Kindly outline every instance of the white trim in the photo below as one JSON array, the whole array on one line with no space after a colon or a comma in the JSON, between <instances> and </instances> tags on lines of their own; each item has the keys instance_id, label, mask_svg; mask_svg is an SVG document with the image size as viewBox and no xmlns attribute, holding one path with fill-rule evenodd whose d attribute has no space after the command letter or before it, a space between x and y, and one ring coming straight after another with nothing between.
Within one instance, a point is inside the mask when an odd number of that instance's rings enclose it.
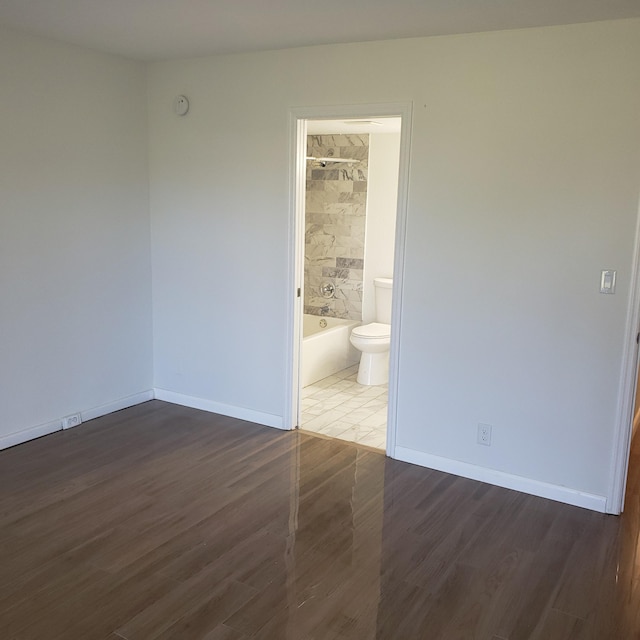
<instances>
[{"instance_id":1,"label":"white trim","mask_svg":"<svg viewBox=\"0 0 640 640\"><path fill-rule=\"evenodd\" d=\"M153 390L148 390L103 405L80 412L82 424L95 418L154 399L154 394ZM8 448L62 430L62 417L60 419L32 427L15 433L9 434L0 438L0 450Z\"/></svg>"},{"instance_id":2,"label":"white trim","mask_svg":"<svg viewBox=\"0 0 640 640\"><path fill-rule=\"evenodd\" d=\"M396 438L397 408L397 390L399 366L399 348L405 252L411 134L412 130L412 102L398 103L364 104L291 108L289 112L290 158L289 188L290 192L289 252L288 259L289 270L288 283L294 282L292 290L303 286L303 258L300 253L304 231L301 224L304 201L301 195L304 191L305 165L303 160L306 156L305 141L302 135L306 130L306 120L390 117L401 117L401 133L399 177L398 186L398 203L396 217L396 233L394 253L394 278L392 308L392 330L390 356L388 413L387 430L387 455L394 450ZM287 333L288 337L286 349L288 377L286 388L284 428L295 428L298 422L299 404L298 376L300 357L300 322L295 300L288 305Z\"/></svg>"},{"instance_id":3,"label":"white trim","mask_svg":"<svg viewBox=\"0 0 640 640\"><path fill-rule=\"evenodd\" d=\"M61 420L57 420L26 429L15 433L9 434L0 438L0 450L24 443L25 442L62 430L62 425Z\"/></svg>"},{"instance_id":4,"label":"white trim","mask_svg":"<svg viewBox=\"0 0 640 640\"><path fill-rule=\"evenodd\" d=\"M257 411L247 408L229 405L206 399L187 395L163 389L156 388L154 391L156 399L188 407L202 410L262 425L281 429L285 429L282 416Z\"/></svg>"},{"instance_id":5,"label":"white trim","mask_svg":"<svg viewBox=\"0 0 640 640\"><path fill-rule=\"evenodd\" d=\"M604 513L606 509L607 501L605 496L587 493L572 489L564 486L552 484L483 467L402 447L396 447L394 457L399 460L475 480L576 506Z\"/></svg>"},{"instance_id":6,"label":"white trim","mask_svg":"<svg viewBox=\"0 0 640 640\"><path fill-rule=\"evenodd\" d=\"M638 365L638 347L636 343L636 337L640 323L640 202L636 225L636 231L631 269L626 324L625 328L621 370L618 391L618 397L611 458L609 483L607 495L607 513L618 514L623 512L629 458L631 442L632 420L637 385L636 380Z\"/></svg>"},{"instance_id":7,"label":"white trim","mask_svg":"<svg viewBox=\"0 0 640 640\"><path fill-rule=\"evenodd\" d=\"M304 224L300 223L304 216L304 199L306 180L306 120L297 117L294 109L289 112L289 144L290 148L289 179L288 269L287 278L287 305L286 334L288 338L284 349L286 378L285 389L285 414L283 418L283 429L293 429L300 425L300 402L299 393L302 334L302 315L304 295L304 257L298 249L304 244ZM299 287L301 295L296 295Z\"/></svg>"},{"instance_id":8,"label":"white trim","mask_svg":"<svg viewBox=\"0 0 640 640\"><path fill-rule=\"evenodd\" d=\"M90 409L81 412L81 418L83 423L105 415L143 403L154 399L154 391L151 389L131 395L97 407Z\"/></svg>"},{"instance_id":9,"label":"white trim","mask_svg":"<svg viewBox=\"0 0 640 640\"><path fill-rule=\"evenodd\" d=\"M389 376L386 443L386 451L390 457L396 448L397 420L397 406L400 352L400 338L402 323L403 286L405 266L406 228L409 188L410 152L412 125L412 103L407 103L400 112L401 120L401 138L400 142L397 205L396 218L396 232L394 252L394 271L391 322L391 341L389 361Z\"/></svg>"}]
</instances>

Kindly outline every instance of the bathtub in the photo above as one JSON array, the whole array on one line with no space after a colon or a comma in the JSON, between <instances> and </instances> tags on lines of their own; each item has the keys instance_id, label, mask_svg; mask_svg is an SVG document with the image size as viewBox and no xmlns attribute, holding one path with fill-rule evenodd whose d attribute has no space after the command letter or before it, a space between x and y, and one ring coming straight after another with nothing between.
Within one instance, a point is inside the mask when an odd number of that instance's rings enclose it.
<instances>
[{"instance_id":1,"label":"bathtub","mask_svg":"<svg viewBox=\"0 0 640 640\"><path fill-rule=\"evenodd\" d=\"M361 323L355 321L305 314L303 314L303 336L301 358L300 385L304 387L351 366L359 361L360 352L352 346L349 339L352 329ZM327 327L321 327L321 321L326 321Z\"/></svg>"}]
</instances>

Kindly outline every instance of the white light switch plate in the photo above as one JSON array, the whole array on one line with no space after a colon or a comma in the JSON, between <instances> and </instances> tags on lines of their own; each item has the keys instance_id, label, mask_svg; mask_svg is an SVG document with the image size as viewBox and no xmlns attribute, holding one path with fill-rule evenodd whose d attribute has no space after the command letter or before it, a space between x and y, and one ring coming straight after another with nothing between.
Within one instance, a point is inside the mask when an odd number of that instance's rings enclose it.
<instances>
[{"instance_id":1,"label":"white light switch plate","mask_svg":"<svg viewBox=\"0 0 640 640\"><path fill-rule=\"evenodd\" d=\"M609 294L615 294L616 279L616 275L618 273L614 270L603 270L601 274L600 293Z\"/></svg>"}]
</instances>

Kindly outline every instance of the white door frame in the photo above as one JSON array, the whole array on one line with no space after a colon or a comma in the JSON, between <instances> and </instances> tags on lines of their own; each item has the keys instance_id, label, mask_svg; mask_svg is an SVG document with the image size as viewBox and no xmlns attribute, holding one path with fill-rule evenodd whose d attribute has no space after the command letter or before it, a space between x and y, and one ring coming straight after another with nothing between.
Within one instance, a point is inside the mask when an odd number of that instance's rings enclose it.
<instances>
[{"instance_id":1,"label":"white door frame","mask_svg":"<svg viewBox=\"0 0 640 640\"><path fill-rule=\"evenodd\" d=\"M623 512L632 432L633 414L636 393L638 366L638 347L636 340L640 327L640 202L639 207L630 277L626 324L625 329L623 351L614 434L613 449L610 464L609 486L607 495L606 512L617 515Z\"/></svg>"},{"instance_id":2,"label":"white door frame","mask_svg":"<svg viewBox=\"0 0 640 640\"><path fill-rule=\"evenodd\" d=\"M328 119L366 119L380 117L401 117L401 126L396 233L395 239L389 380L389 393L386 453L395 458L400 335L404 272L410 153L410 143L412 127L412 102L401 103L367 104L292 108L289 112L289 168L289 234L288 276L287 343L286 355L287 377L284 428L293 429L299 425L299 371L301 355L301 341L304 274L304 202L306 182L306 121Z\"/></svg>"}]
</instances>

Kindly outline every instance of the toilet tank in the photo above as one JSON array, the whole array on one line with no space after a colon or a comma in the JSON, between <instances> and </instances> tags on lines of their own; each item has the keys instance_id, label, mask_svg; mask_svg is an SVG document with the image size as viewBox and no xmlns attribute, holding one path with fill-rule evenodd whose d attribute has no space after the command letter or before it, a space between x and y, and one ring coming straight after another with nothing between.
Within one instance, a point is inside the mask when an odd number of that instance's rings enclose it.
<instances>
[{"instance_id":1,"label":"toilet tank","mask_svg":"<svg viewBox=\"0 0 640 640\"><path fill-rule=\"evenodd\" d=\"M376 322L387 324L391 324L392 287L393 283L392 278L374 278L376 313Z\"/></svg>"}]
</instances>

